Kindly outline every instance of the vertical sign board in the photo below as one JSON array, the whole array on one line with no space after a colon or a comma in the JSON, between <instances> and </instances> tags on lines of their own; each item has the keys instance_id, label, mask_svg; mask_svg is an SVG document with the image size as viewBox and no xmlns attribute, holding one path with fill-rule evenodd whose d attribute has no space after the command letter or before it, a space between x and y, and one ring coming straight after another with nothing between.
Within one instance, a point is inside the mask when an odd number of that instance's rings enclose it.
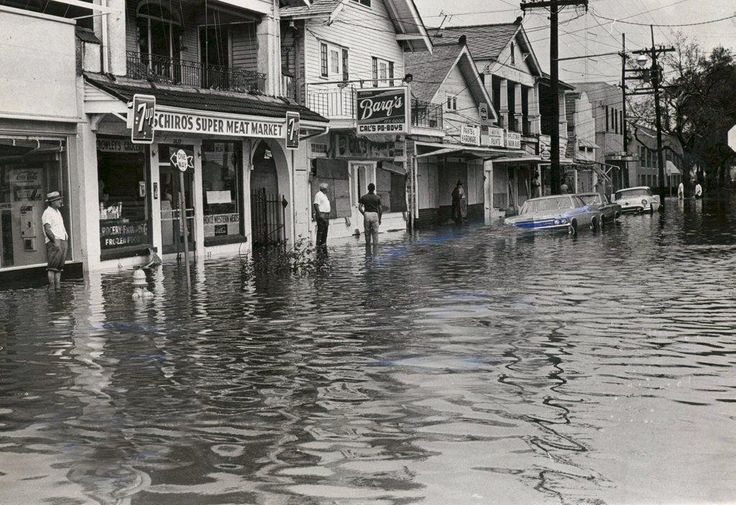
<instances>
[{"instance_id":1,"label":"vertical sign board","mask_svg":"<svg viewBox=\"0 0 736 505\"><path fill-rule=\"evenodd\" d=\"M300 114L297 112L286 112L286 148L288 149L295 150L299 148L300 120Z\"/></svg>"},{"instance_id":2,"label":"vertical sign board","mask_svg":"<svg viewBox=\"0 0 736 505\"><path fill-rule=\"evenodd\" d=\"M133 98L133 122L131 132L131 142L135 144L152 144L154 140L154 122L156 102L155 96L138 94L135 94Z\"/></svg>"},{"instance_id":3,"label":"vertical sign board","mask_svg":"<svg viewBox=\"0 0 736 505\"><path fill-rule=\"evenodd\" d=\"M386 88L368 88L356 90L356 115L357 131L358 135L379 134L409 134L409 117L410 109L408 99L408 87L388 87Z\"/></svg>"}]
</instances>

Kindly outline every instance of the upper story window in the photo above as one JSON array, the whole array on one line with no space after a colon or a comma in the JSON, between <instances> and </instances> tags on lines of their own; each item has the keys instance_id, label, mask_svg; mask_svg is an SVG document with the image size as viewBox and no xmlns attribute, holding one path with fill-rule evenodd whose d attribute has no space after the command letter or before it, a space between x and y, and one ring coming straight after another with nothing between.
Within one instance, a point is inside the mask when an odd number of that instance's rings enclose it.
<instances>
[{"instance_id":1,"label":"upper story window","mask_svg":"<svg viewBox=\"0 0 736 505\"><path fill-rule=\"evenodd\" d=\"M348 49L324 42L320 42L320 55L321 59L320 72L321 77L333 80L338 80L347 81L349 78L348 59Z\"/></svg>"},{"instance_id":2,"label":"upper story window","mask_svg":"<svg viewBox=\"0 0 736 505\"><path fill-rule=\"evenodd\" d=\"M446 103L446 110L451 111L457 111L457 96L448 94L447 96Z\"/></svg>"},{"instance_id":3,"label":"upper story window","mask_svg":"<svg viewBox=\"0 0 736 505\"><path fill-rule=\"evenodd\" d=\"M372 73L373 85L374 87L383 86L389 86L393 85L394 73L394 63L390 61L381 59L376 57L372 57Z\"/></svg>"},{"instance_id":4,"label":"upper story window","mask_svg":"<svg viewBox=\"0 0 736 505\"><path fill-rule=\"evenodd\" d=\"M515 44L512 42L510 46L510 64L513 66L515 66Z\"/></svg>"},{"instance_id":5,"label":"upper story window","mask_svg":"<svg viewBox=\"0 0 736 505\"><path fill-rule=\"evenodd\" d=\"M352 1L362 5L370 8L371 6L371 0L354 0Z\"/></svg>"},{"instance_id":6,"label":"upper story window","mask_svg":"<svg viewBox=\"0 0 736 505\"><path fill-rule=\"evenodd\" d=\"M179 16L157 2L151 1L140 2L137 9L137 26L140 53L171 59L179 59L181 52L181 38L182 28Z\"/></svg>"}]
</instances>

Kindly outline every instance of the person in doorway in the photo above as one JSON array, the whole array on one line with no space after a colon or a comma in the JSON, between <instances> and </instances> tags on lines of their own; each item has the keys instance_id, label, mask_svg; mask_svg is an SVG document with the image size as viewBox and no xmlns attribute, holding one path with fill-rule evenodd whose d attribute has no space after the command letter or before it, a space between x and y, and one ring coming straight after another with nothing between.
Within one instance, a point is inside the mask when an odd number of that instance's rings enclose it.
<instances>
[{"instance_id":1,"label":"person in doorway","mask_svg":"<svg viewBox=\"0 0 736 505\"><path fill-rule=\"evenodd\" d=\"M42 215L42 219L47 257L47 268L48 280L50 287L60 288L61 274L64 268L67 254L68 240L68 236L60 209L62 202L62 197L59 191L54 191L47 194L46 202L48 206Z\"/></svg>"},{"instance_id":2,"label":"person in doorway","mask_svg":"<svg viewBox=\"0 0 736 505\"><path fill-rule=\"evenodd\" d=\"M371 183L367 186L368 193L360 197L358 208L364 218L364 227L366 250L370 253L372 244L374 254L377 251L379 227L382 219L382 206L380 197L375 192L375 185Z\"/></svg>"},{"instance_id":3,"label":"person in doorway","mask_svg":"<svg viewBox=\"0 0 736 505\"><path fill-rule=\"evenodd\" d=\"M328 183L320 183L318 192L316 193L313 204L315 220L317 224L316 246L326 248L326 243L328 231L331 208L330 201L326 193L328 189Z\"/></svg>"},{"instance_id":4,"label":"person in doorway","mask_svg":"<svg viewBox=\"0 0 736 505\"><path fill-rule=\"evenodd\" d=\"M696 199L701 199L703 195L703 189L700 183L698 182L695 187L694 195Z\"/></svg>"},{"instance_id":5,"label":"person in doorway","mask_svg":"<svg viewBox=\"0 0 736 505\"><path fill-rule=\"evenodd\" d=\"M465 214L464 209L467 209L466 205L465 194L462 182L458 180L455 187L452 192L452 218L456 225L462 224Z\"/></svg>"},{"instance_id":6,"label":"person in doorway","mask_svg":"<svg viewBox=\"0 0 736 505\"><path fill-rule=\"evenodd\" d=\"M677 193L677 197L679 200L683 200L684 198L684 186L683 182L680 182L678 186Z\"/></svg>"}]
</instances>

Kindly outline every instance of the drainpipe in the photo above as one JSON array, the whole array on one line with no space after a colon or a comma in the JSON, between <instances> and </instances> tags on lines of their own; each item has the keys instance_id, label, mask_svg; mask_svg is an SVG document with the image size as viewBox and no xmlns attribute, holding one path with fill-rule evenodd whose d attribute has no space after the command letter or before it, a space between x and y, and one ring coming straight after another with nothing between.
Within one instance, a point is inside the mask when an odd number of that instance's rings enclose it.
<instances>
[{"instance_id":1,"label":"drainpipe","mask_svg":"<svg viewBox=\"0 0 736 505\"><path fill-rule=\"evenodd\" d=\"M110 14L106 13L101 16L102 44L103 42L102 53L102 73L109 73L110 68L109 61L109 54L110 46L108 30L108 19ZM107 8L107 0L100 0L100 5Z\"/></svg>"}]
</instances>

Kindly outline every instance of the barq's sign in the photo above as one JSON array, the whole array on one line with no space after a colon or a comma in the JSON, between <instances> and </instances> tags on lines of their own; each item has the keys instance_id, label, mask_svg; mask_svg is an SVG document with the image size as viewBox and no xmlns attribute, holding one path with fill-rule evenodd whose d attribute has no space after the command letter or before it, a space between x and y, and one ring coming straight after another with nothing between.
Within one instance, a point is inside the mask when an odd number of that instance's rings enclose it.
<instances>
[{"instance_id":1,"label":"barq's sign","mask_svg":"<svg viewBox=\"0 0 736 505\"><path fill-rule=\"evenodd\" d=\"M409 111L408 102L408 87L394 87L390 88L369 88L356 90L357 134L387 134L408 133L408 126L409 122L408 115Z\"/></svg>"}]
</instances>

